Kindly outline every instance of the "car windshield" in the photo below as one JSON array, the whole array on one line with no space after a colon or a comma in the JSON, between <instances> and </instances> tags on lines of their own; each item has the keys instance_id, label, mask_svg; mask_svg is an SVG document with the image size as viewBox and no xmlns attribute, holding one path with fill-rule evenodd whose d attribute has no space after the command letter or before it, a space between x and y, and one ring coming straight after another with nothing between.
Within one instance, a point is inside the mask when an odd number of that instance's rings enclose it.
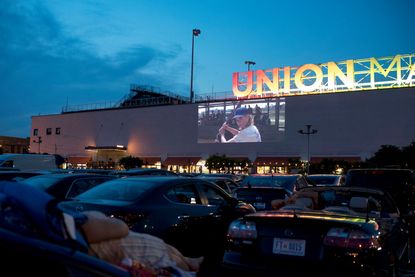
<instances>
[{"instance_id":1,"label":"car windshield","mask_svg":"<svg viewBox=\"0 0 415 277\"><path fill-rule=\"evenodd\" d=\"M405 171L381 170L370 170L366 171L364 170L360 171L356 170L349 173L346 180L347 186L354 186L373 187L387 190L393 192L398 192L402 190L407 184L411 183L411 174L409 171Z\"/></svg>"},{"instance_id":2,"label":"car windshield","mask_svg":"<svg viewBox=\"0 0 415 277\"><path fill-rule=\"evenodd\" d=\"M293 190L294 184L297 178L297 176L249 176L243 180L243 186L279 186L291 191Z\"/></svg>"},{"instance_id":3,"label":"car windshield","mask_svg":"<svg viewBox=\"0 0 415 277\"><path fill-rule=\"evenodd\" d=\"M85 192L75 197L75 199L82 200L89 200L98 199L107 200L111 200L132 201L138 198L148 190L155 186L150 182L135 181L124 179L116 180L108 181Z\"/></svg>"},{"instance_id":4,"label":"car windshield","mask_svg":"<svg viewBox=\"0 0 415 277\"><path fill-rule=\"evenodd\" d=\"M316 184L323 185L335 185L339 177L335 176L315 176L309 175L308 178Z\"/></svg>"}]
</instances>

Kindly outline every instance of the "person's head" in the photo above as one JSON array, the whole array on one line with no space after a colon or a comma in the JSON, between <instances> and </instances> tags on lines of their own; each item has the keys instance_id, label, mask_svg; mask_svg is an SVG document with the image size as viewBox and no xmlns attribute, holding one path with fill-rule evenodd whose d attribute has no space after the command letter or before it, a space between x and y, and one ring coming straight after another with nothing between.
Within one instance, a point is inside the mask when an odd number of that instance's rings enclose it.
<instances>
[{"instance_id":1,"label":"person's head","mask_svg":"<svg viewBox=\"0 0 415 277\"><path fill-rule=\"evenodd\" d=\"M250 112L248 108L243 107L239 107L241 108L236 109L233 119L235 119L236 122L239 128L239 129L243 129L253 124L253 120Z\"/></svg>"}]
</instances>

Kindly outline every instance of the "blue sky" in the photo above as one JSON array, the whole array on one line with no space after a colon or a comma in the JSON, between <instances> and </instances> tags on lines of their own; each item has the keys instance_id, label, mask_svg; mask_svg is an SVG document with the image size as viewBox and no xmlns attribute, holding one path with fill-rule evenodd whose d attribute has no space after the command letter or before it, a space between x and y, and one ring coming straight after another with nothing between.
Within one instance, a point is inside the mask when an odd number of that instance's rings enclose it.
<instances>
[{"instance_id":1,"label":"blue sky","mask_svg":"<svg viewBox=\"0 0 415 277\"><path fill-rule=\"evenodd\" d=\"M195 94L232 91L232 72L247 71L244 61L251 60L257 63L252 69L263 69L325 62L413 53L415 49L414 21L415 13L415 0L393 0L303 1L244 0L234 1L212 0L208 1L172 0L73 0L69 1L53 0L0 0L0 135L25 137L30 135L31 115L60 113L63 106L94 103L117 102L128 93L130 84L149 86L183 95L189 96L192 29L197 28L201 30L201 35L195 39L194 88Z\"/></svg>"}]
</instances>

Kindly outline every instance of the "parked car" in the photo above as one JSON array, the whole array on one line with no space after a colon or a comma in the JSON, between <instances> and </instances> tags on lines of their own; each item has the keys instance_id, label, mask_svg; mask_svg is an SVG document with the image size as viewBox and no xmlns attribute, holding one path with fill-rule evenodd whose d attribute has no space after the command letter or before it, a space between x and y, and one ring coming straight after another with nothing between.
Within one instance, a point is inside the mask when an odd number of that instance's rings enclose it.
<instances>
[{"instance_id":1,"label":"parked car","mask_svg":"<svg viewBox=\"0 0 415 277\"><path fill-rule=\"evenodd\" d=\"M44 174L46 174L40 171L0 171L0 180L15 181L20 181L25 179L28 178Z\"/></svg>"},{"instance_id":2,"label":"parked car","mask_svg":"<svg viewBox=\"0 0 415 277\"><path fill-rule=\"evenodd\" d=\"M57 169L59 164L63 158L59 155L39 154L2 154L0 157L0 168L16 168L22 170L40 170L53 169Z\"/></svg>"},{"instance_id":3,"label":"parked car","mask_svg":"<svg viewBox=\"0 0 415 277\"><path fill-rule=\"evenodd\" d=\"M53 174L47 174L36 176L29 178L25 179L23 182L29 185L37 188L48 193L53 196L59 200L63 200L74 197L83 192L102 183L116 178L115 176L111 176L98 174L84 173L75 173L71 174L59 173Z\"/></svg>"},{"instance_id":4,"label":"parked car","mask_svg":"<svg viewBox=\"0 0 415 277\"><path fill-rule=\"evenodd\" d=\"M377 168L371 168L367 169L350 169L346 175L345 186L359 186L367 188L374 188L384 190L390 193L400 209L401 213L408 214L415 212L415 170L407 169Z\"/></svg>"},{"instance_id":5,"label":"parked car","mask_svg":"<svg viewBox=\"0 0 415 277\"><path fill-rule=\"evenodd\" d=\"M244 175L239 174L223 173L203 173L205 174L201 174L200 177L204 176L205 177L224 177L232 179L235 183L240 183L243 179L246 176Z\"/></svg>"},{"instance_id":6,"label":"parked car","mask_svg":"<svg viewBox=\"0 0 415 277\"><path fill-rule=\"evenodd\" d=\"M131 230L151 234L161 238L181 251L185 256L200 256L218 249L223 249L227 227L231 221L245 214L255 212L254 208L250 205L233 198L218 186L200 178L188 177L164 177L138 177L118 178L91 189L75 197L73 201L68 201L62 204L65 209L78 210L98 210L110 216L120 218L128 224Z\"/></svg>"},{"instance_id":7,"label":"parked car","mask_svg":"<svg viewBox=\"0 0 415 277\"><path fill-rule=\"evenodd\" d=\"M316 185L319 186L328 186L326 185L339 186L344 185L345 180L345 176L343 175L329 174L311 174L306 177L310 180Z\"/></svg>"},{"instance_id":8,"label":"parked car","mask_svg":"<svg viewBox=\"0 0 415 277\"><path fill-rule=\"evenodd\" d=\"M240 200L250 204L254 206L257 211L264 210L268 210L272 209L271 205L271 201L275 199L287 199L293 193L282 187L274 186L276 187L268 186L270 187L262 186L245 186L243 187L238 187L233 191L232 196Z\"/></svg>"},{"instance_id":9,"label":"parked car","mask_svg":"<svg viewBox=\"0 0 415 277\"><path fill-rule=\"evenodd\" d=\"M312 182L308 181L304 175L298 174L282 174L278 175L266 174L253 174L244 178L240 185L241 187L246 186L252 186L275 187L283 187L289 191L294 192L302 188L314 185Z\"/></svg>"},{"instance_id":10,"label":"parked car","mask_svg":"<svg viewBox=\"0 0 415 277\"><path fill-rule=\"evenodd\" d=\"M232 194L234 190L238 187L238 184L231 179L227 177L216 176L212 176L208 175L209 176L201 175L200 178L204 178L203 179L214 183L220 187L227 192L227 193Z\"/></svg>"},{"instance_id":11,"label":"parked car","mask_svg":"<svg viewBox=\"0 0 415 277\"><path fill-rule=\"evenodd\" d=\"M380 190L353 187L331 186L318 186L309 188L305 188L295 194L311 195L318 200L318 206L304 205L303 197L298 197L299 203L288 205L279 210L263 211L247 215L232 222L229 227L227 249L223 258L223 265L230 275L239 272L261 276L271 276L277 272L283 276L304 276L312 273L317 276L352 276L358 273L368 276L395 276L400 265L407 263L409 252L408 226L406 222L401 218L397 207L390 195Z\"/></svg>"},{"instance_id":12,"label":"parked car","mask_svg":"<svg viewBox=\"0 0 415 277\"><path fill-rule=\"evenodd\" d=\"M294 192L300 189L311 185L302 174L291 174L289 175L251 175L244 178L239 187L234 190L232 195L239 200L252 204L256 210L271 210L271 201L275 199L286 199Z\"/></svg>"},{"instance_id":13,"label":"parked car","mask_svg":"<svg viewBox=\"0 0 415 277\"><path fill-rule=\"evenodd\" d=\"M114 171L109 174L110 175L114 175L119 177L140 176L178 176L178 174L174 173L174 172L163 169L149 168L139 168L135 169L126 170Z\"/></svg>"}]
</instances>

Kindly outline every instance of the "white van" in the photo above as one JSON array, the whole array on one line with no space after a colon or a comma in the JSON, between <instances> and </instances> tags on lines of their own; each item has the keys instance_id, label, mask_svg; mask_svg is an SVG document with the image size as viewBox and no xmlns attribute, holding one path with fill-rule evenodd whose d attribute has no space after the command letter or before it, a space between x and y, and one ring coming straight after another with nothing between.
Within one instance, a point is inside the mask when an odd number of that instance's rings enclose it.
<instances>
[{"instance_id":1,"label":"white van","mask_svg":"<svg viewBox=\"0 0 415 277\"><path fill-rule=\"evenodd\" d=\"M41 170L56 169L58 168L55 155L44 154L2 154L0 157L0 169L10 169L12 168L22 170Z\"/></svg>"}]
</instances>

